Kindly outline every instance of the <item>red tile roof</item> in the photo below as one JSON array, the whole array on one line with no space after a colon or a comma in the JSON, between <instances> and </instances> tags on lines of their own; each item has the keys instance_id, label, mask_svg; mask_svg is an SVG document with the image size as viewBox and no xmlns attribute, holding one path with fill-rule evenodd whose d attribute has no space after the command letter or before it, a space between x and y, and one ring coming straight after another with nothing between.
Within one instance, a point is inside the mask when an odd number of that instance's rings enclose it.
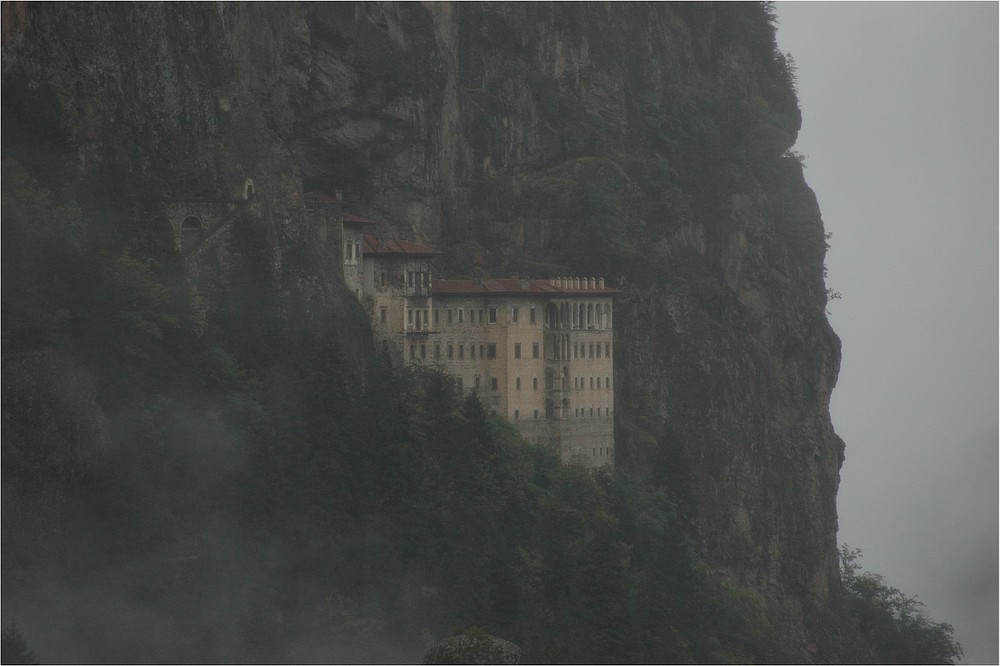
<instances>
[{"instance_id":1,"label":"red tile roof","mask_svg":"<svg viewBox=\"0 0 1000 666\"><path fill-rule=\"evenodd\" d=\"M349 213L343 213L343 219L344 223L354 225L375 225L377 222Z\"/></svg>"},{"instance_id":2,"label":"red tile roof","mask_svg":"<svg viewBox=\"0 0 1000 666\"><path fill-rule=\"evenodd\" d=\"M365 233L364 238L365 245L363 251L364 256L437 256L444 253L435 248L397 239L381 238Z\"/></svg>"},{"instance_id":3,"label":"red tile roof","mask_svg":"<svg viewBox=\"0 0 1000 666\"><path fill-rule=\"evenodd\" d=\"M487 294L508 295L556 295L560 294L596 296L620 293L620 290L609 287L598 287L580 286L580 288L556 286L560 283L555 280L522 280L516 278L465 280L451 280L433 279L432 284L433 295L483 295ZM580 282L587 283L582 278Z\"/></svg>"},{"instance_id":4,"label":"red tile roof","mask_svg":"<svg viewBox=\"0 0 1000 666\"><path fill-rule=\"evenodd\" d=\"M304 193L304 200L311 203L332 204L340 204L342 201L328 195L313 191Z\"/></svg>"}]
</instances>

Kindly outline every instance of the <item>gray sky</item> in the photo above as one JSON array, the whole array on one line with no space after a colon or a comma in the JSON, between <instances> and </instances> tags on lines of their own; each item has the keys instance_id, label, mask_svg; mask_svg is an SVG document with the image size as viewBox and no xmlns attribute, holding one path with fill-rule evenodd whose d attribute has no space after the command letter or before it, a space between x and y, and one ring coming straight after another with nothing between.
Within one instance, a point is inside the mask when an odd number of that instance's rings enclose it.
<instances>
[{"instance_id":1,"label":"gray sky","mask_svg":"<svg viewBox=\"0 0 1000 666\"><path fill-rule=\"evenodd\" d=\"M806 179L817 195L827 231L832 232L828 284L844 297L830 304L831 322L843 341L843 364L832 404L834 425L848 445L839 498L840 541L863 550L862 566L885 576L890 584L923 601L931 619L953 623L967 663L997 663L998 590L998 5L994 3L874 3L778 2L779 47L796 59L803 126L795 150L806 155Z\"/></svg>"}]
</instances>

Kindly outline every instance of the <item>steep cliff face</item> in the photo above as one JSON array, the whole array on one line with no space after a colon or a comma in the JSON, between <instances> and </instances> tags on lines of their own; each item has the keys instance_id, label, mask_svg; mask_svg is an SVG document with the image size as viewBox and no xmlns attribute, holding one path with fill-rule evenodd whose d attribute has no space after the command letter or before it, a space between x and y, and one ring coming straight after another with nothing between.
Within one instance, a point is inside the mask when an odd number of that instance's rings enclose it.
<instances>
[{"instance_id":1,"label":"steep cliff face","mask_svg":"<svg viewBox=\"0 0 1000 666\"><path fill-rule=\"evenodd\" d=\"M451 249L441 270L464 274L605 275L622 286L616 321L617 464L669 489L683 501L708 560L740 581L754 585L801 617L814 640L838 589L835 500L843 448L831 425L827 404L839 369L839 342L825 319L824 236L818 208L791 148L800 122L791 69L776 48L766 7L747 4L387 4L6 5L4 9L4 151L71 185L74 192L111 209L123 225L158 225L169 235L167 198L238 198L250 177L257 195L213 231L219 251L194 253L186 261L213 308L249 261L240 239L260 240L256 261L290 300L329 326L353 359L370 355L362 314L316 246L302 209L302 190L344 188L355 211L383 222L383 229Z\"/></svg>"}]
</instances>

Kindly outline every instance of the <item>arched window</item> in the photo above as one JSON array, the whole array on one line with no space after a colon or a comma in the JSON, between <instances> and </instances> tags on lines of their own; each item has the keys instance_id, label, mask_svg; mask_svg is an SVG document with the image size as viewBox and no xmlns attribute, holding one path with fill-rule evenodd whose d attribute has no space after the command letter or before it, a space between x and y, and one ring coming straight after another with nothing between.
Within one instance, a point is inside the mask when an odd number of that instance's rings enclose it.
<instances>
[{"instance_id":1,"label":"arched window","mask_svg":"<svg viewBox=\"0 0 1000 666\"><path fill-rule=\"evenodd\" d=\"M244 200L249 200L253 198L255 194L255 188L252 179L247 178L244 185L243 192L243 196Z\"/></svg>"},{"instance_id":2,"label":"arched window","mask_svg":"<svg viewBox=\"0 0 1000 666\"><path fill-rule=\"evenodd\" d=\"M189 216L183 220L181 227L182 232L200 232L202 228L202 224L200 219L194 216Z\"/></svg>"},{"instance_id":3,"label":"arched window","mask_svg":"<svg viewBox=\"0 0 1000 666\"><path fill-rule=\"evenodd\" d=\"M551 398L547 398L545 402L545 416L547 419L551 419L555 418L555 401Z\"/></svg>"}]
</instances>

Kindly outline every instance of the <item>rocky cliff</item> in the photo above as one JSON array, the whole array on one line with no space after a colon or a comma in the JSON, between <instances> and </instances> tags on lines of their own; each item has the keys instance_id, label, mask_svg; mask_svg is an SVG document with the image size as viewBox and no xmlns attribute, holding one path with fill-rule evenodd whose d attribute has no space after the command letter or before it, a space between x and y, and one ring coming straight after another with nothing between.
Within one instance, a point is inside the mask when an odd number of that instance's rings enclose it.
<instances>
[{"instance_id":1,"label":"rocky cliff","mask_svg":"<svg viewBox=\"0 0 1000 666\"><path fill-rule=\"evenodd\" d=\"M623 288L616 316L617 463L679 497L708 561L738 582L751 584L792 614L828 657L820 624L838 595L836 495L843 448L831 425L827 404L838 373L839 342L825 318L824 234L818 208L791 148L799 126L793 68L776 49L768 8L756 4L384 3L8 4L3 5L3 150L127 229L154 229L169 244L178 231L184 203L228 207L185 261L210 309L224 307L227 290L251 268L277 281L287 303L326 325L362 371L372 353L363 315L317 246L303 209L303 191L344 189L352 211L380 221L381 230L448 248L440 271L454 274L605 275Z\"/></svg>"}]
</instances>

